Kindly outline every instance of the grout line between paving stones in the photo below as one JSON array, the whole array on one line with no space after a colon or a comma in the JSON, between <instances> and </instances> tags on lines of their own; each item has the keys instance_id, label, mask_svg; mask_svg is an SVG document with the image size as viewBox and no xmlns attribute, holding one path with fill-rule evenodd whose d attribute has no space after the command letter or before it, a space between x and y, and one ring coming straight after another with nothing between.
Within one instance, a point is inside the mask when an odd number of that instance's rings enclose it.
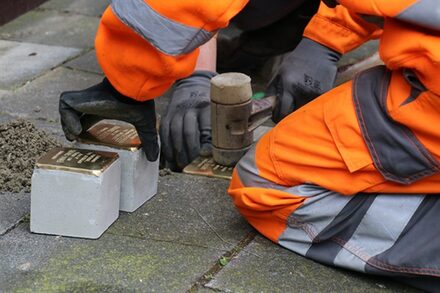
<instances>
[{"instance_id":1,"label":"grout line between paving stones","mask_svg":"<svg viewBox=\"0 0 440 293\"><path fill-rule=\"evenodd\" d=\"M230 250L223 254L210 269L203 274L191 287L186 293L196 293L198 289L202 288L216 276L222 269L226 267L230 260L237 256L254 240L257 235L255 231L248 233L237 245ZM207 288L216 292L224 292L217 289ZM226 260L227 263L222 263L222 260Z\"/></svg>"},{"instance_id":2,"label":"grout line between paving stones","mask_svg":"<svg viewBox=\"0 0 440 293\"><path fill-rule=\"evenodd\" d=\"M79 49L80 51L77 55L70 57L65 60L55 67L60 67L73 60L81 57L85 55L94 50L94 47L84 48L80 48L66 47L68 48Z\"/></svg>"},{"instance_id":3,"label":"grout line between paving stones","mask_svg":"<svg viewBox=\"0 0 440 293\"><path fill-rule=\"evenodd\" d=\"M58 67L62 67L68 70L70 70L76 72L82 73L93 74L98 76L102 76L104 75L103 73L99 73L92 71L76 68L75 68L68 66L67 66L63 64ZM79 56L77 57L82 57L80 56Z\"/></svg>"},{"instance_id":4,"label":"grout line between paving stones","mask_svg":"<svg viewBox=\"0 0 440 293\"><path fill-rule=\"evenodd\" d=\"M69 68L65 66L64 65L69 62L86 54L93 50L93 48L85 49L70 47L66 47L64 48L74 49L78 49L79 53L78 54L68 58L62 62L61 62L53 67L52 67L29 79L20 84L8 89L2 88L0 88L1 89L11 91L15 91L23 87L27 84L39 78L56 69L62 67ZM43 45L38 43L20 42L17 43L26 43L30 44ZM44 45L45 46L49 46L50 48L50 45ZM53 46L51 47L55 47L57 46ZM10 40L5 40L8 41Z\"/></svg>"},{"instance_id":5,"label":"grout line between paving stones","mask_svg":"<svg viewBox=\"0 0 440 293\"><path fill-rule=\"evenodd\" d=\"M93 48L89 48L91 49L82 49L78 55L73 56L69 58L57 65L46 70L24 82L11 88L0 88L0 89L8 91L15 91L23 87L27 84L41 77L58 68L65 68L65 69L74 71L78 72L82 72L99 76L103 75L95 72L73 68L69 66L66 66L67 63L73 60L81 57L85 55L91 51L95 49ZM79 49L79 48L68 47L68 48Z\"/></svg>"},{"instance_id":6,"label":"grout line between paving stones","mask_svg":"<svg viewBox=\"0 0 440 293\"><path fill-rule=\"evenodd\" d=\"M82 57L91 52L94 50L94 47L90 47L92 48L87 48L81 49L78 55L73 56L65 60L61 63L59 64L55 67L50 70L53 70L57 68L63 67L70 70L84 72L89 73L93 73L98 75L100 75L95 72L90 72L85 70L81 70L67 66L67 63L76 59Z\"/></svg>"},{"instance_id":7,"label":"grout line between paving stones","mask_svg":"<svg viewBox=\"0 0 440 293\"><path fill-rule=\"evenodd\" d=\"M204 245L196 244L197 243L184 242L174 239L170 239L150 238L146 237L142 234L139 236L133 235L121 234L113 233L108 231L105 233L112 235L121 237L125 237L146 241L153 241L158 242L171 243L180 245L184 246L195 247L211 250L216 251L222 251L226 254L234 250L237 246L234 246L234 248L230 250L218 247L212 247ZM248 252L251 254L257 257L261 258L262 257L258 255L253 253ZM232 244L234 243L228 242L225 243L228 244Z\"/></svg>"},{"instance_id":8,"label":"grout line between paving stones","mask_svg":"<svg viewBox=\"0 0 440 293\"><path fill-rule=\"evenodd\" d=\"M145 237L142 233L140 236L132 235L121 234L113 233L109 231L105 233L112 235L122 237L126 237L135 239L139 240L150 241L160 242L177 244L180 245L184 246L197 247L207 249L220 250L222 250L218 248L214 248L207 246L196 244L195 243L181 242L175 239L169 239L151 238Z\"/></svg>"},{"instance_id":9,"label":"grout line between paving stones","mask_svg":"<svg viewBox=\"0 0 440 293\"><path fill-rule=\"evenodd\" d=\"M4 233L0 234L0 236L4 236L8 233L16 228L23 223L28 223L29 221L30 214L26 214L14 224L10 227L7 229L6 229Z\"/></svg>"},{"instance_id":10,"label":"grout line between paving stones","mask_svg":"<svg viewBox=\"0 0 440 293\"><path fill-rule=\"evenodd\" d=\"M61 67L68 69L73 71L86 73L91 74L99 75L101 76L105 75L103 73L99 73L95 71L88 70L79 68L75 68L67 65L62 65ZM80 57L82 56L77 56Z\"/></svg>"}]
</instances>

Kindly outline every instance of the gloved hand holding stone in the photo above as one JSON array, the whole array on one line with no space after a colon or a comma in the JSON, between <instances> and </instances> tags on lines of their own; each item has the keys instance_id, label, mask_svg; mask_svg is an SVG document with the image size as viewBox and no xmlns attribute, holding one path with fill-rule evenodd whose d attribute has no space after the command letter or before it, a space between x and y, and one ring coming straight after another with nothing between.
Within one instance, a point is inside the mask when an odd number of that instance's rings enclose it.
<instances>
[{"instance_id":1,"label":"gloved hand holding stone","mask_svg":"<svg viewBox=\"0 0 440 293\"><path fill-rule=\"evenodd\" d=\"M190 77L180 80L176 84L175 89L170 102L168 106L166 115L162 118L161 123L160 132L163 154L164 155L169 167L175 171L181 170L199 155L206 156L211 153L211 132L210 89L210 80L217 74L209 71L196 71Z\"/></svg>"},{"instance_id":2,"label":"gloved hand holding stone","mask_svg":"<svg viewBox=\"0 0 440 293\"><path fill-rule=\"evenodd\" d=\"M337 72L337 63L342 55L316 42L304 37L293 52L289 54L282 64L278 72L269 85L267 95L277 95L277 102L273 112L273 118L274 122L278 122L290 113L314 99L332 88Z\"/></svg>"},{"instance_id":3,"label":"gloved hand holding stone","mask_svg":"<svg viewBox=\"0 0 440 293\"><path fill-rule=\"evenodd\" d=\"M124 121L130 123L136 128L144 150L149 161L156 161L159 153L158 139L156 128L156 120L154 99L144 102L139 102L125 96L118 92L110 83L106 78L100 83L87 89L79 91L71 91L62 93L60 98L59 109L63 131L68 140L75 140L79 134L87 129L91 121L96 122L103 119L112 119Z\"/></svg>"}]
</instances>

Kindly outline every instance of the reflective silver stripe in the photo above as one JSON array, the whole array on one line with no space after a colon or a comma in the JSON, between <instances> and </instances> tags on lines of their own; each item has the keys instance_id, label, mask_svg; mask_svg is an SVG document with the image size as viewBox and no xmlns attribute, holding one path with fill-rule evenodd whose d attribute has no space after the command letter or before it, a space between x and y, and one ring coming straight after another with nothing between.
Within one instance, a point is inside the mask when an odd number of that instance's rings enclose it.
<instances>
[{"instance_id":1,"label":"reflective silver stripe","mask_svg":"<svg viewBox=\"0 0 440 293\"><path fill-rule=\"evenodd\" d=\"M236 171L243 185L249 187L256 187L273 189L280 190L285 190L286 187L274 183L260 176L258 169L256 165L256 159L255 155L256 151L256 147L255 144L239 162L236 167Z\"/></svg>"},{"instance_id":2,"label":"reflective silver stripe","mask_svg":"<svg viewBox=\"0 0 440 293\"><path fill-rule=\"evenodd\" d=\"M365 263L368 259L377 255L387 250L392 247L424 199L424 196L414 195L378 195L349 241L344 246L344 248L354 254L358 255L363 261L352 262L352 257L347 257L347 251L341 251L335 259L334 264L343 267L349 267L361 271L365 271Z\"/></svg>"},{"instance_id":3,"label":"reflective silver stripe","mask_svg":"<svg viewBox=\"0 0 440 293\"><path fill-rule=\"evenodd\" d=\"M349 269L360 272L365 272L365 264L364 260L363 260L354 254L347 250L343 249L341 249L339 253L337 255L334 260L334 265L337 266Z\"/></svg>"},{"instance_id":4,"label":"reflective silver stripe","mask_svg":"<svg viewBox=\"0 0 440 293\"><path fill-rule=\"evenodd\" d=\"M342 195L338 193L313 185L299 185L295 190L291 189L290 192L294 191L296 195L308 197L302 206L296 210L288 219L288 226L278 240L279 244L284 247L300 254L305 255L311 246L314 239L321 232L329 225L348 203L352 197Z\"/></svg>"},{"instance_id":5,"label":"reflective silver stripe","mask_svg":"<svg viewBox=\"0 0 440 293\"><path fill-rule=\"evenodd\" d=\"M237 174L240 179L241 183L246 187L255 187L272 189L279 190L295 195L305 197L314 196L318 193L322 191L322 188L318 186L310 184L306 184L289 187L279 185L260 176L259 170L256 165L256 145L253 145L249 151L241 159L236 166L236 170Z\"/></svg>"},{"instance_id":6,"label":"reflective silver stripe","mask_svg":"<svg viewBox=\"0 0 440 293\"><path fill-rule=\"evenodd\" d=\"M294 227L288 227L278 239L278 244L284 247L301 255L305 256L312 244L309 235L305 231L300 228Z\"/></svg>"},{"instance_id":7,"label":"reflective silver stripe","mask_svg":"<svg viewBox=\"0 0 440 293\"><path fill-rule=\"evenodd\" d=\"M112 0L111 7L116 16L124 23L153 45L158 50L166 54L174 56L190 53L213 37L214 33L198 28L187 26L164 17L156 12L146 3L142 0Z\"/></svg>"},{"instance_id":8,"label":"reflective silver stripe","mask_svg":"<svg viewBox=\"0 0 440 293\"><path fill-rule=\"evenodd\" d=\"M290 187L279 185L267 180L259 175L259 171L256 165L256 147L255 144L239 162L236 167L237 174L243 186L265 188L279 190L289 193L295 196L310 197L308 203L319 201L319 196L324 197L330 192L318 186L306 184ZM279 238L278 243L283 246L302 255L305 255L310 247L312 241L309 234L307 234L303 227L298 227L292 216L289 220L289 226ZM299 214L305 219L304 215L312 212L307 208L301 207ZM317 233L328 225L333 219L332 217L331 219L327 219L328 223L322 223L322 229L318 226ZM322 202L325 206L327 204L324 199Z\"/></svg>"},{"instance_id":9,"label":"reflective silver stripe","mask_svg":"<svg viewBox=\"0 0 440 293\"><path fill-rule=\"evenodd\" d=\"M433 276L438 280L436 293L440 287L440 227L438 224L438 220L440 213L440 199L438 194L425 196L423 200L398 238L392 247L380 254L369 259L366 268L367 272L375 274L390 270L393 274L399 272L405 274L409 273L419 275Z\"/></svg>"},{"instance_id":10,"label":"reflective silver stripe","mask_svg":"<svg viewBox=\"0 0 440 293\"><path fill-rule=\"evenodd\" d=\"M296 196L308 197L304 204L289 217L287 229L283 233L278 240L279 244L287 248L300 254L305 255L312 244L313 236L319 234L324 228L328 226L350 200L350 197L341 196L340 194L332 192L315 185L306 184L290 187L281 186L274 183L261 177L255 161L256 149L254 145L243 158L239 162L236 167L236 171L239 178L243 185L249 187L256 187L280 190ZM306 225L301 225L301 223L312 223L309 227L313 227L312 231L308 231Z\"/></svg>"},{"instance_id":11,"label":"reflective silver stripe","mask_svg":"<svg viewBox=\"0 0 440 293\"><path fill-rule=\"evenodd\" d=\"M403 21L418 25L435 30L440 30L440 0L419 0L414 4L409 7L399 14L396 18Z\"/></svg>"}]
</instances>

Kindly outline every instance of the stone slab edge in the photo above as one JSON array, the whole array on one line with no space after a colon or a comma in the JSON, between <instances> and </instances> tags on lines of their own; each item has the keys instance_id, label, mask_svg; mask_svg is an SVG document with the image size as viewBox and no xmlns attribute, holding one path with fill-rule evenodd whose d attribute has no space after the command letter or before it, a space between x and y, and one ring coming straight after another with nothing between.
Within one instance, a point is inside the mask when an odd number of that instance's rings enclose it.
<instances>
[{"instance_id":1,"label":"stone slab edge","mask_svg":"<svg viewBox=\"0 0 440 293\"><path fill-rule=\"evenodd\" d=\"M29 216L30 210L30 193L18 193L0 192L0 236L4 235L8 232L13 229L20 223L24 221Z\"/></svg>"}]
</instances>

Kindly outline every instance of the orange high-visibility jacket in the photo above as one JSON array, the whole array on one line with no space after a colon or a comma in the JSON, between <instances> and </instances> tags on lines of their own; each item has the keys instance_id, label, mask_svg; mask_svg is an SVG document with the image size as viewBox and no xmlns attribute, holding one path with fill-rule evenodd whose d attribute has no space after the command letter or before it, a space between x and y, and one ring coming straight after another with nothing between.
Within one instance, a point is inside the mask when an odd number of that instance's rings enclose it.
<instances>
[{"instance_id":1,"label":"orange high-visibility jacket","mask_svg":"<svg viewBox=\"0 0 440 293\"><path fill-rule=\"evenodd\" d=\"M440 94L440 84L435 81L440 72L440 52L439 48L440 12L439 2L430 0L339 0L340 5L332 10L322 3L317 14L312 18L303 35L341 53L345 53L357 47L368 40L380 37L380 56L390 70L401 68L413 69L417 76L427 88L436 93ZM383 29L367 21L368 16L384 17Z\"/></svg>"},{"instance_id":2,"label":"orange high-visibility jacket","mask_svg":"<svg viewBox=\"0 0 440 293\"><path fill-rule=\"evenodd\" d=\"M96 39L96 49L99 62L105 74L116 88L122 93L137 100L145 100L155 98L168 89L175 80L190 75L195 67L199 46L210 39L218 29L227 26L230 19L244 7L249 0L224 0L220 1L178 0L161 1L157 0L115 0L103 15ZM436 3L431 0L341 0L337 9L329 9L322 5L318 14L313 18L304 35L342 53L351 50L365 41L380 35L380 29L361 19L362 14L385 17L385 32L381 37L381 57L390 69L402 67L414 69L417 75L425 85L438 94L440 85L431 80L430 76L438 74L440 70L437 64L440 52L436 48L437 35L426 33L426 27L434 32L440 28L438 10L430 7ZM425 29L420 31L419 26Z\"/></svg>"},{"instance_id":3,"label":"orange high-visibility jacket","mask_svg":"<svg viewBox=\"0 0 440 293\"><path fill-rule=\"evenodd\" d=\"M419 180L435 171L437 163L427 167L433 159L440 161L440 145L437 128L429 125L440 125L440 81L440 2L428 0L407 0L403 1L379 0L360 1L356 0L341 0L336 9L331 9L322 4L319 11L306 28L305 36L342 53L351 50L370 38L380 37L380 55L389 70L393 71L392 77L375 71L382 79L384 86L383 93L379 94L388 96L380 107L391 120L411 131L413 135L400 128L400 135L394 133L396 139L406 140L419 149L421 157L411 151L413 158L419 157L419 160L426 155L426 167L418 166L426 173L400 180L412 185L402 187L397 184L394 192L403 192L402 188L408 192L438 192L438 184L425 184L431 180L438 183L437 176ZM377 154L375 149L380 148L385 141L390 144L392 132L386 134L390 127L382 126L371 139L363 130L364 141L355 142L352 136L343 133L343 129L352 129L358 124L354 119L358 120L362 128L379 118L373 117L371 105L367 105L369 100L366 96L371 88L362 88L362 82L372 83L365 75L372 75L367 73L361 78L355 79L353 90L361 98L356 105L356 114L345 111L352 119L352 126L345 128L342 122L337 126L341 139L338 146L342 154L353 170L372 157L381 173L376 175L377 181L383 176L390 180L394 175L386 174L385 167L380 168L379 159L381 155ZM395 152L386 152L387 168L402 168L392 157L405 144L402 140ZM366 21L367 16L378 16L383 18L383 25L382 29ZM328 104L329 113L336 113L342 105L337 102L342 99L332 99L334 101ZM337 120L332 118L328 114L326 120ZM402 162L409 166L410 161ZM343 105L349 109L352 105ZM385 85L386 78L389 84ZM367 145L369 152L365 151ZM369 118L372 122L366 122ZM399 145L394 141L393 145Z\"/></svg>"},{"instance_id":4,"label":"orange high-visibility jacket","mask_svg":"<svg viewBox=\"0 0 440 293\"><path fill-rule=\"evenodd\" d=\"M217 30L227 26L230 19L238 13L246 4L248 0L218 0L214 1L184 0L113 0L111 5L105 12L101 20L95 43L98 60L105 74L115 88L126 96L142 101L158 97L168 89L175 80L188 76L193 72L198 55L198 47L213 37Z\"/></svg>"},{"instance_id":5,"label":"orange high-visibility jacket","mask_svg":"<svg viewBox=\"0 0 440 293\"><path fill-rule=\"evenodd\" d=\"M358 74L353 80L337 87L292 113L280 122L252 148L237 165L228 191L240 212L259 232L288 249L320 262L363 272L412 278L432 287L432 293L440 289L440 267L439 246L435 244L438 230L440 178L440 71L440 0L340 0L341 5L334 10L323 6L306 29L305 36L342 53L352 49L371 37L380 37L380 54L387 67L378 66ZM383 17L383 30L365 21L366 15Z\"/></svg>"}]
</instances>

